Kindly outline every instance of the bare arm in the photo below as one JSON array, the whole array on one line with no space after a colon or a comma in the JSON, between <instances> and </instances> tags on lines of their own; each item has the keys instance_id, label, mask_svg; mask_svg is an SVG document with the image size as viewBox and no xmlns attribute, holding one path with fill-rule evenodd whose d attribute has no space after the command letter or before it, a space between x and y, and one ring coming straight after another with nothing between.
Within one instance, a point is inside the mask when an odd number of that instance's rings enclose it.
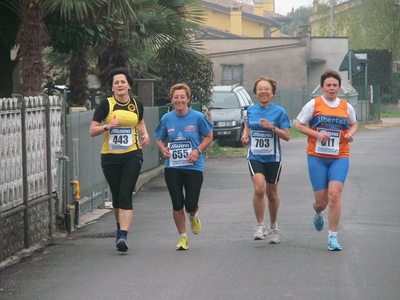
<instances>
[{"instance_id":1,"label":"bare arm","mask_svg":"<svg viewBox=\"0 0 400 300\"><path fill-rule=\"evenodd\" d=\"M150 144L150 139L147 130L146 125L144 119L140 120L136 127L141 134L142 136L143 141L142 142L142 146L145 147Z\"/></svg>"},{"instance_id":2,"label":"bare arm","mask_svg":"<svg viewBox=\"0 0 400 300\"><path fill-rule=\"evenodd\" d=\"M345 139L346 138L348 142L352 142L354 139L354 137L353 137L358 129L358 124L357 122L355 123L350 125L350 129L348 133L345 135Z\"/></svg>"},{"instance_id":3,"label":"bare arm","mask_svg":"<svg viewBox=\"0 0 400 300\"><path fill-rule=\"evenodd\" d=\"M165 145L164 141L163 141L159 139L157 139L157 147L158 147L160 152L163 156L165 159L169 159L170 157L169 148L165 146Z\"/></svg>"},{"instance_id":4,"label":"bare arm","mask_svg":"<svg viewBox=\"0 0 400 300\"><path fill-rule=\"evenodd\" d=\"M241 142L245 145L247 145L249 142L250 129L246 123L245 125L241 139Z\"/></svg>"},{"instance_id":5,"label":"bare arm","mask_svg":"<svg viewBox=\"0 0 400 300\"><path fill-rule=\"evenodd\" d=\"M213 139L213 133L211 130L203 139L201 143L197 148L198 148L202 151L204 151L211 143ZM193 163L197 161L200 155L200 152L196 150L192 151L191 151L188 157L188 162Z\"/></svg>"},{"instance_id":6,"label":"bare arm","mask_svg":"<svg viewBox=\"0 0 400 300\"><path fill-rule=\"evenodd\" d=\"M322 140L321 134L316 131L313 130L309 128L309 127L297 120L296 125L295 123L295 128L300 132L308 136L310 136L320 140Z\"/></svg>"},{"instance_id":7,"label":"bare arm","mask_svg":"<svg viewBox=\"0 0 400 300\"><path fill-rule=\"evenodd\" d=\"M290 133L290 129L289 128L283 129L277 128L276 126L274 133L281 138L286 141L289 141L291 137Z\"/></svg>"},{"instance_id":8,"label":"bare arm","mask_svg":"<svg viewBox=\"0 0 400 300\"><path fill-rule=\"evenodd\" d=\"M97 136L105 132L106 131L101 123L100 123L96 121L92 121L90 128L89 133L91 137Z\"/></svg>"},{"instance_id":9,"label":"bare arm","mask_svg":"<svg viewBox=\"0 0 400 300\"><path fill-rule=\"evenodd\" d=\"M102 124L96 121L92 121L91 126L89 132L90 136L93 137L101 134L110 129L115 128L118 126L119 122L115 114L114 117L108 125L107 123L107 130L104 129L104 125L100 125Z\"/></svg>"}]
</instances>

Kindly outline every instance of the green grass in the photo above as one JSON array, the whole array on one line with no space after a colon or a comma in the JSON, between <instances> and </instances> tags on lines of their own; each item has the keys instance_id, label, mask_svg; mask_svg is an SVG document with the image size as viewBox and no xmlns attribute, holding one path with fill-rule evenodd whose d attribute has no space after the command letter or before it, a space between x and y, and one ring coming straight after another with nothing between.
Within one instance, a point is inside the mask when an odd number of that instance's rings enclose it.
<instances>
[{"instance_id":1,"label":"green grass","mask_svg":"<svg viewBox=\"0 0 400 300\"><path fill-rule=\"evenodd\" d=\"M211 146L208 147L206 151L206 157L210 158L227 157L245 157L247 152L247 147L233 147L220 145L219 146L218 141L214 141Z\"/></svg>"},{"instance_id":2,"label":"green grass","mask_svg":"<svg viewBox=\"0 0 400 300\"><path fill-rule=\"evenodd\" d=\"M400 117L400 110L390 110L382 109L381 112L381 118L387 118Z\"/></svg>"}]
</instances>

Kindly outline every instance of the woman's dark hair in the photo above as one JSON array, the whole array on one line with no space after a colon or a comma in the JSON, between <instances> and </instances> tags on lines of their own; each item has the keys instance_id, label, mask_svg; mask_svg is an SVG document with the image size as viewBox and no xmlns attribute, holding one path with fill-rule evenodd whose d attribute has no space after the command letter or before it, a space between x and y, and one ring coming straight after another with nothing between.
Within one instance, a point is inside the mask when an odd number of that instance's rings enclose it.
<instances>
[{"instance_id":1,"label":"woman's dark hair","mask_svg":"<svg viewBox=\"0 0 400 300\"><path fill-rule=\"evenodd\" d=\"M256 92L258 83L262 81L266 81L269 82L272 88L273 95L275 95L277 86L277 82L274 79L263 76L262 76L254 83L253 87L253 91L256 96L257 94Z\"/></svg>"},{"instance_id":2,"label":"woman's dark hair","mask_svg":"<svg viewBox=\"0 0 400 300\"><path fill-rule=\"evenodd\" d=\"M321 75L320 84L321 88L324 84L324 81L328 78L333 78L337 79L339 83L339 88L341 85L341 78L338 72L335 71L330 69L328 69Z\"/></svg>"},{"instance_id":3,"label":"woman's dark hair","mask_svg":"<svg viewBox=\"0 0 400 300\"><path fill-rule=\"evenodd\" d=\"M112 87L113 85L113 79L115 75L121 75L119 74L125 75L126 78L130 86L134 85L133 84L133 80L127 68L117 68L112 70L111 70L109 74L109 86Z\"/></svg>"}]
</instances>

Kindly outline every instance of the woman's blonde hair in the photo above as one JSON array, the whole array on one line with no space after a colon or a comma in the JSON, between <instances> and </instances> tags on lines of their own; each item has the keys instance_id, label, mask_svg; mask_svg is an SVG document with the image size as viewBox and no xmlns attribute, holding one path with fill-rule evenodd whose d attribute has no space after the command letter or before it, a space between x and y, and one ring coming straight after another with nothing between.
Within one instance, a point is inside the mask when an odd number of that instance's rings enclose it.
<instances>
[{"instance_id":1,"label":"woman's blonde hair","mask_svg":"<svg viewBox=\"0 0 400 300\"><path fill-rule=\"evenodd\" d=\"M188 98L189 99L190 99L191 91L188 85L181 83L177 84L175 84L175 85L171 87L170 92L170 97L172 100L173 95L176 90L183 90L185 91Z\"/></svg>"}]
</instances>

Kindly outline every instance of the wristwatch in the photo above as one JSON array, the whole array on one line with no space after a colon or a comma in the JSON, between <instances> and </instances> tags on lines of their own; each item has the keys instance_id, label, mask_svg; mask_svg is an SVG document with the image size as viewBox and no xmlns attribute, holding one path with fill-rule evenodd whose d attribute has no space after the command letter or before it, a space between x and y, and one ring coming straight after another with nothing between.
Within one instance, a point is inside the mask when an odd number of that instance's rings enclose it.
<instances>
[{"instance_id":1,"label":"wristwatch","mask_svg":"<svg viewBox=\"0 0 400 300\"><path fill-rule=\"evenodd\" d=\"M107 124L105 125L103 125L103 129L106 131L108 131L108 129Z\"/></svg>"},{"instance_id":2,"label":"wristwatch","mask_svg":"<svg viewBox=\"0 0 400 300\"><path fill-rule=\"evenodd\" d=\"M276 129L274 125L271 130L273 131L271 132L275 132L275 128Z\"/></svg>"},{"instance_id":3,"label":"wristwatch","mask_svg":"<svg viewBox=\"0 0 400 300\"><path fill-rule=\"evenodd\" d=\"M199 154L203 153L201 152L203 151L199 148L195 148L197 149Z\"/></svg>"}]
</instances>

